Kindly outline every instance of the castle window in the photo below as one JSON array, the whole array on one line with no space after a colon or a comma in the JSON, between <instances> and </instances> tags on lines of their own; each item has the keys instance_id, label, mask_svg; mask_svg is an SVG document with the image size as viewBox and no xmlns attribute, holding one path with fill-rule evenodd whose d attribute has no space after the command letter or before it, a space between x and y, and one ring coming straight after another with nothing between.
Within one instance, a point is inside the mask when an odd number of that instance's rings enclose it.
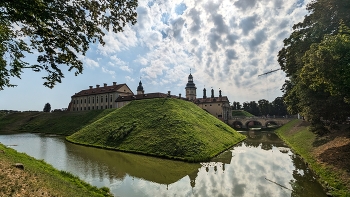
<instances>
[{"instance_id":1,"label":"castle window","mask_svg":"<svg viewBox=\"0 0 350 197\"><path fill-rule=\"evenodd\" d=\"M73 104L75 104L75 100L73 100Z\"/></svg>"},{"instance_id":2,"label":"castle window","mask_svg":"<svg viewBox=\"0 0 350 197\"><path fill-rule=\"evenodd\" d=\"M79 111L79 110L78 106L76 110Z\"/></svg>"},{"instance_id":3,"label":"castle window","mask_svg":"<svg viewBox=\"0 0 350 197\"><path fill-rule=\"evenodd\" d=\"M106 95L106 102L108 102L108 97Z\"/></svg>"},{"instance_id":4,"label":"castle window","mask_svg":"<svg viewBox=\"0 0 350 197\"><path fill-rule=\"evenodd\" d=\"M90 107L88 107L88 110L90 110Z\"/></svg>"},{"instance_id":5,"label":"castle window","mask_svg":"<svg viewBox=\"0 0 350 197\"><path fill-rule=\"evenodd\" d=\"M84 107L84 110L86 110L86 107Z\"/></svg>"},{"instance_id":6,"label":"castle window","mask_svg":"<svg viewBox=\"0 0 350 197\"><path fill-rule=\"evenodd\" d=\"M99 109L98 105L97 107L96 105L96 109Z\"/></svg>"},{"instance_id":7,"label":"castle window","mask_svg":"<svg viewBox=\"0 0 350 197\"><path fill-rule=\"evenodd\" d=\"M110 108L112 108L112 105L110 105Z\"/></svg>"},{"instance_id":8,"label":"castle window","mask_svg":"<svg viewBox=\"0 0 350 197\"><path fill-rule=\"evenodd\" d=\"M94 106L92 106L92 110L94 110Z\"/></svg>"},{"instance_id":9,"label":"castle window","mask_svg":"<svg viewBox=\"0 0 350 197\"><path fill-rule=\"evenodd\" d=\"M82 100L81 98L81 102L82 104Z\"/></svg>"},{"instance_id":10,"label":"castle window","mask_svg":"<svg viewBox=\"0 0 350 197\"><path fill-rule=\"evenodd\" d=\"M92 97L92 103L94 103L94 97Z\"/></svg>"},{"instance_id":11,"label":"castle window","mask_svg":"<svg viewBox=\"0 0 350 197\"><path fill-rule=\"evenodd\" d=\"M86 103L86 99L84 99L84 103Z\"/></svg>"},{"instance_id":12,"label":"castle window","mask_svg":"<svg viewBox=\"0 0 350 197\"><path fill-rule=\"evenodd\" d=\"M212 104L209 105L212 106Z\"/></svg>"},{"instance_id":13,"label":"castle window","mask_svg":"<svg viewBox=\"0 0 350 197\"><path fill-rule=\"evenodd\" d=\"M110 98L110 102L112 102L113 96L111 94Z\"/></svg>"},{"instance_id":14,"label":"castle window","mask_svg":"<svg viewBox=\"0 0 350 197\"><path fill-rule=\"evenodd\" d=\"M90 97L88 97L88 102L90 105Z\"/></svg>"},{"instance_id":15,"label":"castle window","mask_svg":"<svg viewBox=\"0 0 350 197\"><path fill-rule=\"evenodd\" d=\"M96 103L98 103L98 97L96 97Z\"/></svg>"},{"instance_id":16,"label":"castle window","mask_svg":"<svg viewBox=\"0 0 350 197\"><path fill-rule=\"evenodd\" d=\"M217 105L220 106L220 104Z\"/></svg>"},{"instance_id":17,"label":"castle window","mask_svg":"<svg viewBox=\"0 0 350 197\"><path fill-rule=\"evenodd\" d=\"M80 109L82 112L82 107Z\"/></svg>"},{"instance_id":18,"label":"castle window","mask_svg":"<svg viewBox=\"0 0 350 197\"><path fill-rule=\"evenodd\" d=\"M103 96L101 96L101 104L103 101Z\"/></svg>"},{"instance_id":19,"label":"castle window","mask_svg":"<svg viewBox=\"0 0 350 197\"><path fill-rule=\"evenodd\" d=\"M108 106L106 104L105 109L108 109Z\"/></svg>"}]
</instances>

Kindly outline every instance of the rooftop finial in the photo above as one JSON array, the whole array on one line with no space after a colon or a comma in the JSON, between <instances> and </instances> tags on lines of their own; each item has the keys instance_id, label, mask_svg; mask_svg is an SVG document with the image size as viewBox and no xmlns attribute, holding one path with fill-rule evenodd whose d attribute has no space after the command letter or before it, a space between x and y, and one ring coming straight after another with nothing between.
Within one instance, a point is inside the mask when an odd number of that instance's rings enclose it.
<instances>
[{"instance_id":1,"label":"rooftop finial","mask_svg":"<svg viewBox=\"0 0 350 197\"><path fill-rule=\"evenodd\" d=\"M191 67L190 69L190 75L191 73Z\"/></svg>"}]
</instances>

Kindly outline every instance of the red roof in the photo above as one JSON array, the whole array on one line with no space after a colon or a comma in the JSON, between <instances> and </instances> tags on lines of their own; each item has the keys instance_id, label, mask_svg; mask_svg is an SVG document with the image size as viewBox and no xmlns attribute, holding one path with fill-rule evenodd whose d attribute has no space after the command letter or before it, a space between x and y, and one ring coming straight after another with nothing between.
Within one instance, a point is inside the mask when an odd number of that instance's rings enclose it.
<instances>
[{"instance_id":1,"label":"red roof","mask_svg":"<svg viewBox=\"0 0 350 197\"><path fill-rule=\"evenodd\" d=\"M206 103L221 102L229 102L228 98L226 97L228 96L221 96L223 97L218 97L210 98L212 97L203 98L199 98L195 99L194 103L198 104L199 103Z\"/></svg>"},{"instance_id":2,"label":"red roof","mask_svg":"<svg viewBox=\"0 0 350 197\"><path fill-rule=\"evenodd\" d=\"M126 101L137 100L146 99L159 98L163 98L168 97L168 94L160 93L150 93L146 94L132 95L124 96L120 96L114 101L119 102ZM172 98L178 98L177 96L171 95L169 96Z\"/></svg>"},{"instance_id":3,"label":"red roof","mask_svg":"<svg viewBox=\"0 0 350 197\"><path fill-rule=\"evenodd\" d=\"M118 91L125 85L126 85L130 91L131 91L129 87L125 84L116 84L117 85L105 86L98 87L94 88L93 89L91 85L89 89L88 89L80 91L81 92L76 93L71 97L76 97L92 95L102 94L107 93L111 93L115 92L124 93L124 91ZM131 94L133 94L132 92Z\"/></svg>"}]
</instances>

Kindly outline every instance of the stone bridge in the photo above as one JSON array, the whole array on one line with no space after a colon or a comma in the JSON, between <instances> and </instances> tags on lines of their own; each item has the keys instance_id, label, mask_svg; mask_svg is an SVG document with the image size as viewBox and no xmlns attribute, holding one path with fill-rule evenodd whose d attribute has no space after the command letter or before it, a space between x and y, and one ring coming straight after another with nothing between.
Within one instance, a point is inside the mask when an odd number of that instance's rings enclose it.
<instances>
[{"instance_id":1,"label":"stone bridge","mask_svg":"<svg viewBox=\"0 0 350 197\"><path fill-rule=\"evenodd\" d=\"M236 117L238 116L230 118L227 123L227 124L234 128L238 129L239 128L264 128L281 126L285 124L293 119L295 119L295 117Z\"/></svg>"}]
</instances>

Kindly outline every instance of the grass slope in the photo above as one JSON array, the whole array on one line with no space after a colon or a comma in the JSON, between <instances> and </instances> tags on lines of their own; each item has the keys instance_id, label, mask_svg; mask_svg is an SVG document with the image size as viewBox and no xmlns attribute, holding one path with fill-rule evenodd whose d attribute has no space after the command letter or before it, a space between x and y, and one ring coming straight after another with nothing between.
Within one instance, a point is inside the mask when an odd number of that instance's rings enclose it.
<instances>
[{"instance_id":1,"label":"grass slope","mask_svg":"<svg viewBox=\"0 0 350 197\"><path fill-rule=\"evenodd\" d=\"M246 111L242 110L232 110L232 116L241 116L248 117L252 117L255 116Z\"/></svg>"},{"instance_id":2,"label":"grass slope","mask_svg":"<svg viewBox=\"0 0 350 197\"><path fill-rule=\"evenodd\" d=\"M174 159L189 161L201 161L208 160L235 144L246 138L224 123L192 103L178 99L164 98L133 101L127 105L114 111L70 136L66 139L75 143L105 148L138 153Z\"/></svg>"},{"instance_id":3,"label":"grass slope","mask_svg":"<svg viewBox=\"0 0 350 197\"><path fill-rule=\"evenodd\" d=\"M74 112L56 112L52 113L36 112L27 112L13 113L0 117L0 133L9 132L28 132L51 133L57 134L70 135L79 130L85 126L101 118L106 115L115 110L116 109L109 109L107 110L97 110Z\"/></svg>"},{"instance_id":4,"label":"grass slope","mask_svg":"<svg viewBox=\"0 0 350 197\"><path fill-rule=\"evenodd\" d=\"M347 188L345 184L339 179L342 173L340 169L335 170L332 166L327 165L319 163L315 155L313 154L315 149L313 145L317 140L317 136L309 130L307 126L303 126L303 122L297 119L288 123L282 127L276 130L277 135L284 141L298 154L302 156L304 160L308 163L310 168L314 170L319 177L323 186L332 193L332 196L342 196L346 197L350 196L350 192Z\"/></svg>"},{"instance_id":5,"label":"grass slope","mask_svg":"<svg viewBox=\"0 0 350 197\"><path fill-rule=\"evenodd\" d=\"M57 170L50 165L41 160L37 160L25 154L16 151L1 144L0 145L0 196L56 196L69 197L73 196L76 197L84 197L88 196L95 197L101 197L105 196L112 197L113 195L109 192L109 188L104 187L99 189L99 188L92 186L73 175L67 172ZM24 171L13 166L16 163L22 163L24 167Z\"/></svg>"}]
</instances>

